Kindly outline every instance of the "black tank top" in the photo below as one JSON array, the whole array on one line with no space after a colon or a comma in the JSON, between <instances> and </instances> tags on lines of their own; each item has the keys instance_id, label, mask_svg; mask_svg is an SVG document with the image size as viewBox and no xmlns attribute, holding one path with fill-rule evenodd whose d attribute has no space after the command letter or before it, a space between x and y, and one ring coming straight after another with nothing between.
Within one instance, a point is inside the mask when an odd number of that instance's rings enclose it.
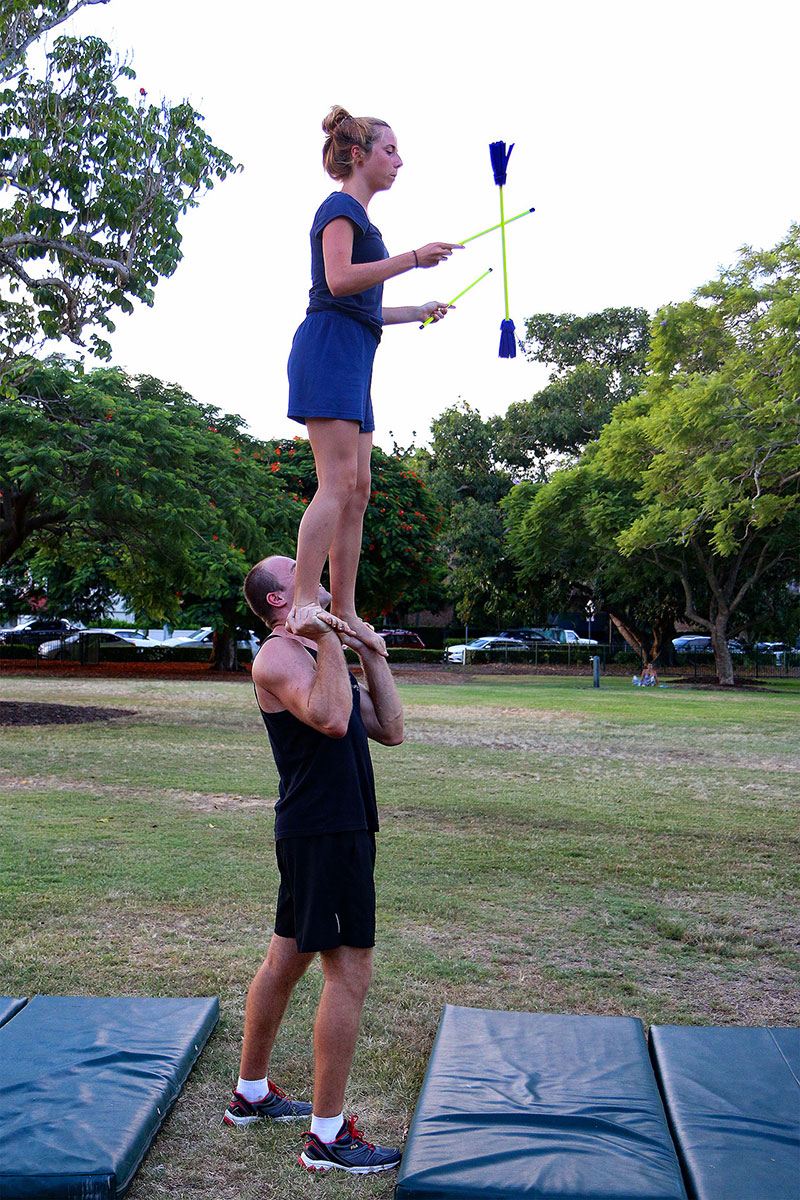
<instances>
[{"instance_id":1,"label":"black tank top","mask_svg":"<svg viewBox=\"0 0 800 1200\"><path fill-rule=\"evenodd\" d=\"M366 732L361 715L359 687L352 673L348 672L351 683L353 702L347 733L342 739L328 737L300 720L287 710L271 713L259 708L265 725L280 778L279 799L275 808L275 839L362 830L378 831L378 818L373 773ZM308 651L316 660L316 652Z\"/></svg>"}]
</instances>

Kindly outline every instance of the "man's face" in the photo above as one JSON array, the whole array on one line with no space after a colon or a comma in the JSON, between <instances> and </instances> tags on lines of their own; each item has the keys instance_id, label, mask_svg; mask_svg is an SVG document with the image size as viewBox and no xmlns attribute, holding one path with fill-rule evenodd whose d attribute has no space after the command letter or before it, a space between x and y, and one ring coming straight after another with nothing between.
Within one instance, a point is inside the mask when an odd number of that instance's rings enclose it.
<instances>
[{"instance_id":1,"label":"man's face","mask_svg":"<svg viewBox=\"0 0 800 1200\"><path fill-rule=\"evenodd\" d=\"M287 557L277 557L271 561L272 572L281 583L280 591L286 602L287 610L291 608L294 602L295 588L296 561ZM331 594L320 584L319 593L319 605L325 609L331 601Z\"/></svg>"}]
</instances>

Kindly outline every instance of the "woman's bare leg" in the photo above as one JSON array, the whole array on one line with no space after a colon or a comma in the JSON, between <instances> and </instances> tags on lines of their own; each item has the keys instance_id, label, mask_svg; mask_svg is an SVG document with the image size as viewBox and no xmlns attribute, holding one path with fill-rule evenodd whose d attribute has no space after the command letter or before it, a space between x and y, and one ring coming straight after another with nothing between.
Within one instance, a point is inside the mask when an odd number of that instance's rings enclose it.
<instances>
[{"instance_id":1,"label":"woman's bare leg","mask_svg":"<svg viewBox=\"0 0 800 1200\"><path fill-rule=\"evenodd\" d=\"M294 608L319 607L319 593L321 573L358 480L359 424L354 421L315 418L307 420L307 429L314 456L318 482L318 490L306 509L298 533ZM291 633L292 619L291 614L285 625Z\"/></svg>"},{"instance_id":2,"label":"woman's bare leg","mask_svg":"<svg viewBox=\"0 0 800 1200\"><path fill-rule=\"evenodd\" d=\"M357 615L355 603L355 590L362 543L363 518L371 493L371 465L372 433L362 433L359 437L356 485L344 510L329 553L330 580L332 597L331 611L346 622L360 640L377 652L387 655L385 640Z\"/></svg>"}]
</instances>

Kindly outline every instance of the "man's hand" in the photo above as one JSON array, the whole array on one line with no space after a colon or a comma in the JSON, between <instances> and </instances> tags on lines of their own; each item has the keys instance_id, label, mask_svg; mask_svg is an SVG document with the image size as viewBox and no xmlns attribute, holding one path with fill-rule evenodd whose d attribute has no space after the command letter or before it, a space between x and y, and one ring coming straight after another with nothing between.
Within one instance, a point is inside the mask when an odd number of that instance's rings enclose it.
<instances>
[{"instance_id":1,"label":"man's hand","mask_svg":"<svg viewBox=\"0 0 800 1200\"><path fill-rule=\"evenodd\" d=\"M350 635L352 632L346 622L323 609L317 604L303 606L293 606L286 620L285 625L287 631L297 636L307 638L317 642L324 634L333 632L339 635Z\"/></svg>"}]
</instances>

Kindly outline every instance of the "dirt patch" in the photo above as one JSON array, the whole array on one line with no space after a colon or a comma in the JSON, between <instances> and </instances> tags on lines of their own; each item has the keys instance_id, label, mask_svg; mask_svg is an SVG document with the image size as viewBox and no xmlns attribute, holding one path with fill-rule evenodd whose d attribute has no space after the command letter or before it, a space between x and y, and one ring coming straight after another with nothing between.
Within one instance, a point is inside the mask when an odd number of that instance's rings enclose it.
<instances>
[{"instance_id":1,"label":"dirt patch","mask_svg":"<svg viewBox=\"0 0 800 1200\"><path fill-rule=\"evenodd\" d=\"M135 710L58 704L15 701L0 701L0 726L22 726L56 724L77 724L108 720L115 718L135 715Z\"/></svg>"}]
</instances>

